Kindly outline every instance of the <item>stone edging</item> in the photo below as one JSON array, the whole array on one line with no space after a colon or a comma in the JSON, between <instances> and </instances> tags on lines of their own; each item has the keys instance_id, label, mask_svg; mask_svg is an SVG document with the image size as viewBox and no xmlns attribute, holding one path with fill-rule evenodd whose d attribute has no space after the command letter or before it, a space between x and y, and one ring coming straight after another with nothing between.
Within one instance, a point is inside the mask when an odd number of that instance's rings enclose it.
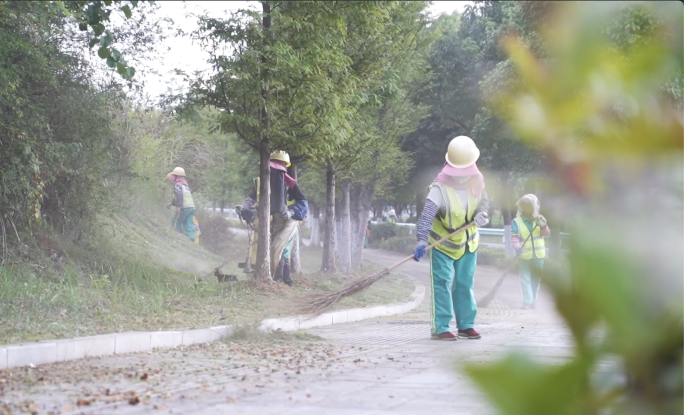
<instances>
[{"instance_id":1,"label":"stone edging","mask_svg":"<svg viewBox=\"0 0 684 415\"><path fill-rule=\"evenodd\" d=\"M171 348L212 342L233 335L234 327L226 325L200 329L142 332L142 331L118 333L8 345L0 345L0 370L31 365L37 365L85 358L137 352L146 352L158 348ZM368 319L405 313L415 308L423 301L425 294L425 286L416 282L416 287L409 302L389 305L350 309L323 314L316 318L308 320L296 316L263 320L259 328L264 331L275 330L291 331L329 325L340 324Z\"/></svg>"}]
</instances>

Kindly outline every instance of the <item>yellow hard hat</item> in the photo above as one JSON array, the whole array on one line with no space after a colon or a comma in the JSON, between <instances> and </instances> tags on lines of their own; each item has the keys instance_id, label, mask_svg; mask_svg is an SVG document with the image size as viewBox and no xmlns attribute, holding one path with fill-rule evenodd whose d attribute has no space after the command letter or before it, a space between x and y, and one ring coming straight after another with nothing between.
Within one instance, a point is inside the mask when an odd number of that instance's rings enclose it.
<instances>
[{"instance_id":1,"label":"yellow hard hat","mask_svg":"<svg viewBox=\"0 0 684 415\"><path fill-rule=\"evenodd\" d=\"M276 160L284 162L286 164L286 168L291 166L289 154L284 151L280 150L279 151L275 151L271 153L270 158L270 160Z\"/></svg>"},{"instance_id":2,"label":"yellow hard hat","mask_svg":"<svg viewBox=\"0 0 684 415\"><path fill-rule=\"evenodd\" d=\"M186 176L185 170L181 167L175 167L171 173L169 173L178 176L182 176L182 177Z\"/></svg>"},{"instance_id":3,"label":"yellow hard hat","mask_svg":"<svg viewBox=\"0 0 684 415\"><path fill-rule=\"evenodd\" d=\"M447 163L454 168L466 168L472 166L478 159L480 155L480 152L472 139L466 136L459 136L452 139L449 144L445 158Z\"/></svg>"}]
</instances>

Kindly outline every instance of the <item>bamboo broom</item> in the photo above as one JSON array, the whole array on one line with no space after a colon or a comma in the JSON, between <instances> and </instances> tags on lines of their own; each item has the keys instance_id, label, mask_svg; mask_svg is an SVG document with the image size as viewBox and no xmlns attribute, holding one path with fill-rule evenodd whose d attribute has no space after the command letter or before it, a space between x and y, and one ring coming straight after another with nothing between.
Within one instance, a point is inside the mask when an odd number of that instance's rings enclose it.
<instances>
[{"instance_id":1,"label":"bamboo broom","mask_svg":"<svg viewBox=\"0 0 684 415\"><path fill-rule=\"evenodd\" d=\"M388 275L395 269L407 262L414 259L413 255L408 257L393 265L369 276L356 281L349 285L337 291L327 293L317 294L306 297L295 306L296 313L311 318L317 317L329 309L344 298L355 295L364 290L377 281ZM432 244L426 247L426 252L450 238L465 231L472 226L474 226L474 222L469 222L443 238Z\"/></svg>"}]
</instances>

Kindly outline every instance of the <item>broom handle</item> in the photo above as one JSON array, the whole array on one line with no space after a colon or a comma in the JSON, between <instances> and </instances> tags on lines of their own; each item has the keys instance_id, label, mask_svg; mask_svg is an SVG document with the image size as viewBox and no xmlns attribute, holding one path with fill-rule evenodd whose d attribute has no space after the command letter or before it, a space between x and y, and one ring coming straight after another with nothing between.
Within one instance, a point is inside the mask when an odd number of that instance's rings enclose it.
<instances>
[{"instance_id":1,"label":"broom handle","mask_svg":"<svg viewBox=\"0 0 684 415\"><path fill-rule=\"evenodd\" d=\"M444 242L450 238L458 234L463 232L475 224L474 220L473 222L468 223L457 229L455 231L432 244L426 247L426 252L438 245ZM414 255L412 255L386 269L387 271L391 271L409 261L414 259Z\"/></svg>"}]
</instances>

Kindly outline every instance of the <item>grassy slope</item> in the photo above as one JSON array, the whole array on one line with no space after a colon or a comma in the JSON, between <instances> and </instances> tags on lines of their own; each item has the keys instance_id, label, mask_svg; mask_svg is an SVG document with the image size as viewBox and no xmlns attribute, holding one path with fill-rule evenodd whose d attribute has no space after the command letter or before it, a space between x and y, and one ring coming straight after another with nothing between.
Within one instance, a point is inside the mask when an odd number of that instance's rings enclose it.
<instances>
[{"instance_id":1,"label":"grassy slope","mask_svg":"<svg viewBox=\"0 0 684 415\"><path fill-rule=\"evenodd\" d=\"M306 248L302 250L304 274L295 280L297 286L294 290L281 284L254 285L236 266L244 257L246 238L234 234L230 251L222 258L188 241L169 227L171 213L167 211L137 209L135 214L100 218L101 225L97 235L92 235L89 250L57 240L68 259L56 262L34 248L14 256L0 269L0 344L88 335L120 331L202 327L211 325L255 323L263 318L289 314L286 305L301 294L337 288L353 279L315 273L320 265L320 251ZM340 304L342 308L390 303L407 299L413 289L413 284L402 279L388 278L361 294ZM220 285L214 277L197 285L196 277L204 276L227 259L223 272L237 275L241 282Z\"/></svg>"}]
</instances>

